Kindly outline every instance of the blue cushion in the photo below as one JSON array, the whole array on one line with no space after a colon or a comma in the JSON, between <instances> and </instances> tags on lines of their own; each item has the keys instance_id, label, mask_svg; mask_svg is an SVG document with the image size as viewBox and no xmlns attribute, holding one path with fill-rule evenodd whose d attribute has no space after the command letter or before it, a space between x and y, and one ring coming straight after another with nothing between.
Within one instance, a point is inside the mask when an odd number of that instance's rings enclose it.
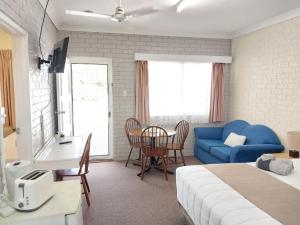
<instances>
[{"instance_id":1,"label":"blue cushion","mask_svg":"<svg viewBox=\"0 0 300 225\"><path fill-rule=\"evenodd\" d=\"M217 158L225 162L229 162L230 160L230 154L232 150L232 148L228 147L211 147L211 154Z\"/></svg>"},{"instance_id":2,"label":"blue cushion","mask_svg":"<svg viewBox=\"0 0 300 225\"><path fill-rule=\"evenodd\" d=\"M216 146L225 146L222 140L206 139L197 139L197 146L204 150L204 151L209 152L210 152L210 148Z\"/></svg>"},{"instance_id":3,"label":"blue cushion","mask_svg":"<svg viewBox=\"0 0 300 225\"><path fill-rule=\"evenodd\" d=\"M257 144L280 144L280 141L275 133L268 127L264 125L251 125L247 127L240 133L243 135L247 137L245 145Z\"/></svg>"},{"instance_id":4,"label":"blue cushion","mask_svg":"<svg viewBox=\"0 0 300 225\"><path fill-rule=\"evenodd\" d=\"M249 127L249 123L243 120L234 120L234 121L227 123L224 127L223 131L222 140L225 141L228 136L231 132L233 132L237 134L241 134L241 131L245 129L248 125Z\"/></svg>"}]
</instances>

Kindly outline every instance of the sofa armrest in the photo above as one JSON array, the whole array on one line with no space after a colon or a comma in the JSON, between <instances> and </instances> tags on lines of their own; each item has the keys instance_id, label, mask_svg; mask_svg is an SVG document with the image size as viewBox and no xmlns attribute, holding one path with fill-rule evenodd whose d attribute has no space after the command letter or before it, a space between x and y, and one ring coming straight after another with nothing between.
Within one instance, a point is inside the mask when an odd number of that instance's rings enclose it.
<instances>
[{"instance_id":1,"label":"sofa armrest","mask_svg":"<svg viewBox=\"0 0 300 225\"><path fill-rule=\"evenodd\" d=\"M222 139L223 129L223 127L198 127L193 129L195 133L196 139Z\"/></svg>"},{"instance_id":2,"label":"sofa armrest","mask_svg":"<svg viewBox=\"0 0 300 225\"><path fill-rule=\"evenodd\" d=\"M230 155L230 162L254 162L259 157L263 154L268 153L278 153L284 150L284 146L280 145L272 144L254 144L252 145L242 145L234 147L233 148Z\"/></svg>"}]
</instances>

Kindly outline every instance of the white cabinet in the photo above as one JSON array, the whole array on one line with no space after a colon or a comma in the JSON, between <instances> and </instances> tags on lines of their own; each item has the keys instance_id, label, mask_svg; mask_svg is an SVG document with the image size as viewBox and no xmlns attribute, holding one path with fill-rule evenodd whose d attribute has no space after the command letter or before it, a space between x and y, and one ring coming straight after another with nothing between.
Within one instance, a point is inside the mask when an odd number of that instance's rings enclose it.
<instances>
[{"instance_id":1,"label":"white cabinet","mask_svg":"<svg viewBox=\"0 0 300 225\"><path fill-rule=\"evenodd\" d=\"M81 185L79 180L72 180L70 181L55 182L56 194L47 202L39 209L32 212L17 212L9 217L5 218L0 218L0 224L11 225L83 225L82 211L81 204Z\"/></svg>"}]
</instances>

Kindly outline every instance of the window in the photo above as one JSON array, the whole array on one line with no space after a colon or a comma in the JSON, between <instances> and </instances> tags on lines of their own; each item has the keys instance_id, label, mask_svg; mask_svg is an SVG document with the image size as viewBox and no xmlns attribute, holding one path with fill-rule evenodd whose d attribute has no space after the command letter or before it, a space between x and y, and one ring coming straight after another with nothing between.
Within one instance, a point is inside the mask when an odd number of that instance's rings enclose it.
<instances>
[{"instance_id":1,"label":"window","mask_svg":"<svg viewBox=\"0 0 300 225\"><path fill-rule=\"evenodd\" d=\"M177 62L153 61L148 61L149 79L149 102L151 122L153 123L168 124L173 124L182 119L184 119L192 123L199 123L208 122L210 103L211 73L212 67L211 63L199 63Z\"/></svg>"}]
</instances>

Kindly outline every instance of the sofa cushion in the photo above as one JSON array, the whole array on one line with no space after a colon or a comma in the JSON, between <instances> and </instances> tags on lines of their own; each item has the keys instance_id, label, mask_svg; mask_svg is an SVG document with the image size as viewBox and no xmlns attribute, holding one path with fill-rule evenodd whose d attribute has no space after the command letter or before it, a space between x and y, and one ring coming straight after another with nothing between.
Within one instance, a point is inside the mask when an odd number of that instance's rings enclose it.
<instances>
[{"instance_id":1,"label":"sofa cushion","mask_svg":"<svg viewBox=\"0 0 300 225\"><path fill-rule=\"evenodd\" d=\"M197 146L204 150L204 151L209 152L210 152L211 147L218 146L225 146L222 140L206 139L197 139Z\"/></svg>"},{"instance_id":2,"label":"sofa cushion","mask_svg":"<svg viewBox=\"0 0 300 225\"><path fill-rule=\"evenodd\" d=\"M239 145L243 145L244 144L246 140L246 136L240 135L237 134L232 132L233 133L230 133L228 137L226 139L224 143L226 145L231 146L229 147L234 147Z\"/></svg>"},{"instance_id":3,"label":"sofa cushion","mask_svg":"<svg viewBox=\"0 0 300 225\"><path fill-rule=\"evenodd\" d=\"M211 151L210 151L212 155L221 160L225 162L229 162L230 160L230 154L232 150L232 148L230 147L211 147Z\"/></svg>"},{"instance_id":4,"label":"sofa cushion","mask_svg":"<svg viewBox=\"0 0 300 225\"><path fill-rule=\"evenodd\" d=\"M234 120L234 121L227 123L224 127L223 131L222 140L225 141L228 136L231 132L233 132L237 134L241 134L241 131L245 129L245 128L249 126L249 123L243 120Z\"/></svg>"},{"instance_id":5,"label":"sofa cushion","mask_svg":"<svg viewBox=\"0 0 300 225\"><path fill-rule=\"evenodd\" d=\"M243 135L247 137L245 145L255 144L281 144L280 141L275 133L268 127L264 125L251 125L247 127L240 133Z\"/></svg>"}]
</instances>

